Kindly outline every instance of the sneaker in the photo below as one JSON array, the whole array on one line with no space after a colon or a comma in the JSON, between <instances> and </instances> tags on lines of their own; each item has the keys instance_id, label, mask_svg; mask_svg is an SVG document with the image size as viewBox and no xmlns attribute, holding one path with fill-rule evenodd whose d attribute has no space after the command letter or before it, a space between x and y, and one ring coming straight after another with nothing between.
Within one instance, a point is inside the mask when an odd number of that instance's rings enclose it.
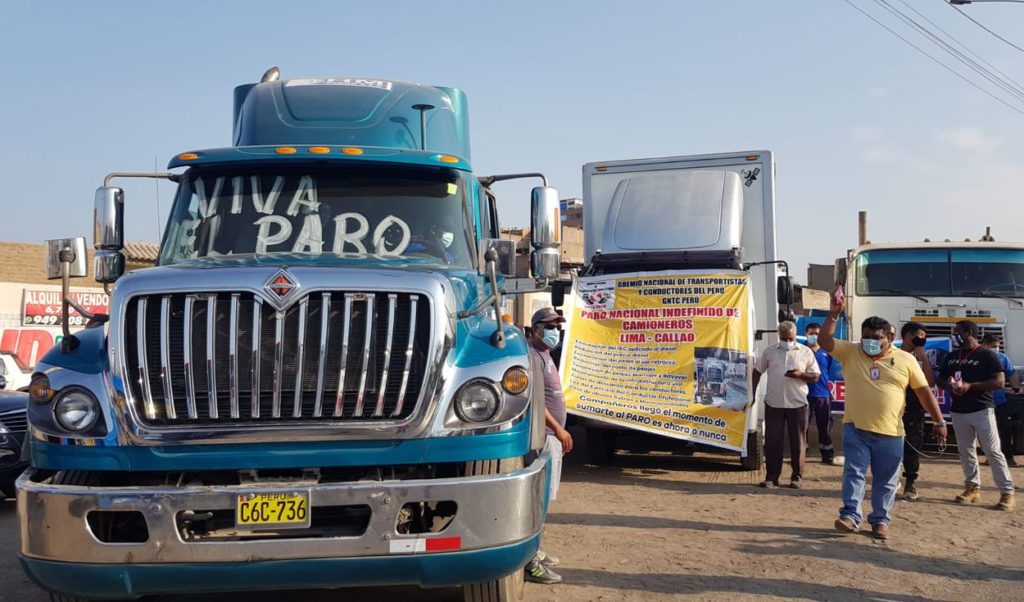
<instances>
[{"instance_id":1,"label":"sneaker","mask_svg":"<svg viewBox=\"0 0 1024 602\"><path fill-rule=\"evenodd\" d=\"M844 517L839 517L834 523L835 529L843 533L853 533L859 531L858 527L850 518Z\"/></svg>"},{"instance_id":2,"label":"sneaker","mask_svg":"<svg viewBox=\"0 0 1024 602\"><path fill-rule=\"evenodd\" d=\"M889 537L889 528L886 524L882 523L879 523L872 525L872 534L875 539L883 540L887 540Z\"/></svg>"},{"instance_id":3,"label":"sneaker","mask_svg":"<svg viewBox=\"0 0 1024 602\"><path fill-rule=\"evenodd\" d=\"M999 502L996 504L995 509L1006 511L1013 511L1015 507L1016 503L1014 494L1001 493Z\"/></svg>"},{"instance_id":4,"label":"sneaker","mask_svg":"<svg viewBox=\"0 0 1024 602\"><path fill-rule=\"evenodd\" d=\"M534 560L543 564L548 567L552 567L560 565L560 558L549 555L543 551L539 550L535 556Z\"/></svg>"},{"instance_id":5,"label":"sneaker","mask_svg":"<svg viewBox=\"0 0 1024 602\"><path fill-rule=\"evenodd\" d=\"M835 466L837 464L834 457L823 457L821 461L822 464L825 465Z\"/></svg>"},{"instance_id":6,"label":"sneaker","mask_svg":"<svg viewBox=\"0 0 1024 602\"><path fill-rule=\"evenodd\" d=\"M962 504L967 503L973 503L978 501L981 497L979 488L972 486L966 486L963 492L955 497L955 501Z\"/></svg>"},{"instance_id":7,"label":"sneaker","mask_svg":"<svg viewBox=\"0 0 1024 602\"><path fill-rule=\"evenodd\" d=\"M1013 467L1019 467L1020 465L1013 455L1007 455L1006 458L1008 466Z\"/></svg>"},{"instance_id":8,"label":"sneaker","mask_svg":"<svg viewBox=\"0 0 1024 602\"><path fill-rule=\"evenodd\" d=\"M525 579L531 582L543 584L556 584L562 582L562 577L556 573L550 568L546 566L542 563L532 559L525 567Z\"/></svg>"},{"instance_id":9,"label":"sneaker","mask_svg":"<svg viewBox=\"0 0 1024 602\"><path fill-rule=\"evenodd\" d=\"M790 484L789 487L793 489L801 489L802 487L802 479L799 477L793 478Z\"/></svg>"},{"instance_id":10,"label":"sneaker","mask_svg":"<svg viewBox=\"0 0 1024 602\"><path fill-rule=\"evenodd\" d=\"M910 482L908 482L904 489L904 492L902 498L907 501L917 501L920 499L914 484Z\"/></svg>"},{"instance_id":11,"label":"sneaker","mask_svg":"<svg viewBox=\"0 0 1024 602\"><path fill-rule=\"evenodd\" d=\"M774 489L778 487L778 482L776 481L767 480L760 482L758 486L762 488L770 489Z\"/></svg>"}]
</instances>

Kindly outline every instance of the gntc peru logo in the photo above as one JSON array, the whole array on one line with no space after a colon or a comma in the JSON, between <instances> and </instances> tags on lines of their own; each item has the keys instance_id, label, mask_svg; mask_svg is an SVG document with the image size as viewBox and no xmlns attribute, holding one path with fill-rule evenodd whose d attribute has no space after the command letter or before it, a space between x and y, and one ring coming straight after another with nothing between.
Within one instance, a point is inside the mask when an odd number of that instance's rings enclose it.
<instances>
[{"instance_id":1,"label":"gntc peru logo","mask_svg":"<svg viewBox=\"0 0 1024 602\"><path fill-rule=\"evenodd\" d=\"M615 280L584 282L579 284L579 295L584 305L588 309L613 309L615 305Z\"/></svg>"},{"instance_id":2,"label":"gntc peru logo","mask_svg":"<svg viewBox=\"0 0 1024 602\"><path fill-rule=\"evenodd\" d=\"M286 270L282 269L275 274L264 286L265 290L270 293L271 300L280 305L296 291L298 290L299 286L297 282Z\"/></svg>"}]
</instances>

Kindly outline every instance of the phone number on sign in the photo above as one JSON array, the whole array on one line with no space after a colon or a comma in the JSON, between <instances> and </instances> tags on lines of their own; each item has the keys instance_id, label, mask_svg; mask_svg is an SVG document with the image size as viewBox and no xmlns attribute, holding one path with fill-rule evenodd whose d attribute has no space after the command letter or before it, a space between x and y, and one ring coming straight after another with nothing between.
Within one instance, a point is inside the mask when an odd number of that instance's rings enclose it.
<instances>
[{"instance_id":1,"label":"phone number on sign","mask_svg":"<svg viewBox=\"0 0 1024 602\"><path fill-rule=\"evenodd\" d=\"M62 324L62 316L58 315L36 315L32 316L24 316L23 325L31 325L54 326ZM86 326L87 319L79 315L72 315L67 322L71 326Z\"/></svg>"}]
</instances>

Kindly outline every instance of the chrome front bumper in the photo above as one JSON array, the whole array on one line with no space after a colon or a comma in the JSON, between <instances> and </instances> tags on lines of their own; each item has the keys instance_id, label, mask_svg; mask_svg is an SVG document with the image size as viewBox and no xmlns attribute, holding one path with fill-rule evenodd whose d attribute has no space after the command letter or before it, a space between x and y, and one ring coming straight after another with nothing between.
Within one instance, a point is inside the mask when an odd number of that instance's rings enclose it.
<instances>
[{"instance_id":1,"label":"chrome front bumper","mask_svg":"<svg viewBox=\"0 0 1024 602\"><path fill-rule=\"evenodd\" d=\"M547 482L547 454L521 470L497 475L443 479L323 484L308 486L311 507L367 504L373 511L367 529L360 537L266 539L253 541L184 541L176 529L176 518L180 512L198 508L234 509L238 494L297 489L295 485L248 484L240 486L204 487L88 487L50 484L49 479L39 480L34 469L27 472L17 481L22 555L27 558L67 563L118 564L212 563L217 562L382 556L431 553L403 551L421 547L393 545L393 542L436 536L461 537L461 550L481 550L523 541L539 533L543 523ZM149 540L143 543L101 543L92 533L85 517L92 510L131 510L143 513L149 529ZM453 500L458 508L452 523L439 533L403 535L396 531L397 514L406 502Z\"/></svg>"}]
</instances>

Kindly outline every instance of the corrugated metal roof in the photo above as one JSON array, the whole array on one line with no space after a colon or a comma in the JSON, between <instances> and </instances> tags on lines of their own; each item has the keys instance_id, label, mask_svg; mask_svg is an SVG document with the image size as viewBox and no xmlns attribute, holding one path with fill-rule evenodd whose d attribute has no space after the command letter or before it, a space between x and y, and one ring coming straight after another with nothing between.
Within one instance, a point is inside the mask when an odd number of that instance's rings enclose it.
<instances>
[{"instance_id":1,"label":"corrugated metal roof","mask_svg":"<svg viewBox=\"0 0 1024 602\"><path fill-rule=\"evenodd\" d=\"M155 262L159 254L159 245L155 243L145 242L129 242L125 242L123 253L127 261L136 262L147 262L151 263Z\"/></svg>"}]
</instances>

